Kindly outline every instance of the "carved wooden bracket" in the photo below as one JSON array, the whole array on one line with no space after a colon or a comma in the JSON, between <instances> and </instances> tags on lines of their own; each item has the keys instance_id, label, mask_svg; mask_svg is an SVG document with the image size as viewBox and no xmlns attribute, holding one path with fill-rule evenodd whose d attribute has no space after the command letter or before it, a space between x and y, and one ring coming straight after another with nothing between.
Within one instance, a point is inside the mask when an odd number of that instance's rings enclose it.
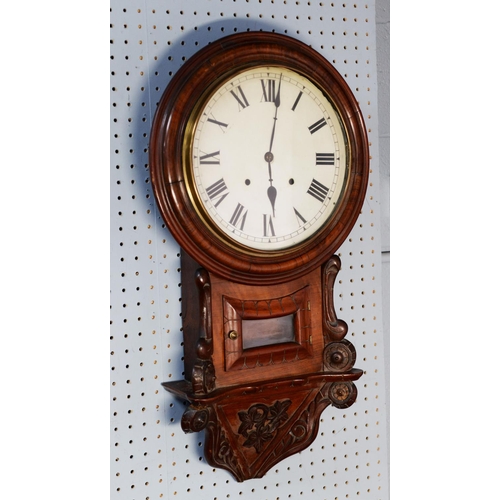
<instances>
[{"instance_id":1,"label":"carved wooden bracket","mask_svg":"<svg viewBox=\"0 0 500 500\"><path fill-rule=\"evenodd\" d=\"M228 470L239 481L263 477L269 469L285 458L307 448L317 436L321 412L330 404L338 408L346 408L352 405L356 399L357 391L353 381L361 378L362 370L353 370L346 374L317 374L302 378L292 378L247 386L232 387L213 391L212 395L199 397L189 392L183 382L163 384L165 388L191 401L191 406L186 410L181 423L184 432L198 432L205 428L205 458L210 465Z\"/></svg>"}]
</instances>

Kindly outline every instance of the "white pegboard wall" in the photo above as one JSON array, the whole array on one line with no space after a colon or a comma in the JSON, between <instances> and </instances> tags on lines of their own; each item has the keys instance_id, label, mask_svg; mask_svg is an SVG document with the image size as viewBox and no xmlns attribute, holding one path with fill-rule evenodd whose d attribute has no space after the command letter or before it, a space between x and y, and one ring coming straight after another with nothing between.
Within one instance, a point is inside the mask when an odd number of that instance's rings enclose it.
<instances>
[{"instance_id":1,"label":"white pegboard wall","mask_svg":"<svg viewBox=\"0 0 500 500\"><path fill-rule=\"evenodd\" d=\"M377 97L375 47L375 8L373 2L339 2L260 0L133 1L111 1L111 208L111 499L116 500L191 499L208 500L228 498L265 499L306 498L310 500L327 500L351 498L386 500L388 496L381 291L380 220L378 190ZM279 463L261 479L237 483L228 472L208 466L203 456L204 433L185 435L179 424L186 405L161 388L161 381L183 379L179 259L179 247L166 230L156 208L149 175L148 154L149 133L156 105L172 76L187 59L207 43L237 31L260 29L288 34L312 46L333 63L347 81L359 101L367 125L372 158L370 183L363 211L347 241L339 251L343 267L338 277L335 300L337 315L349 324L348 338L358 350L356 366L366 372L358 382L358 401L345 411L329 407L323 412L319 435L310 448Z\"/></svg>"}]
</instances>

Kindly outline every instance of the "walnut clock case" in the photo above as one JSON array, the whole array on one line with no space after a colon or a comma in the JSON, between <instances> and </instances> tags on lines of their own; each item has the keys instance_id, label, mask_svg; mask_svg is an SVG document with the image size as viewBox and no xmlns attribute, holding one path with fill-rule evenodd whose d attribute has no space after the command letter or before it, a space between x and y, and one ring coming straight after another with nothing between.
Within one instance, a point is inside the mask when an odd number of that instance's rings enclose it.
<instances>
[{"instance_id":1,"label":"walnut clock case","mask_svg":"<svg viewBox=\"0 0 500 500\"><path fill-rule=\"evenodd\" d=\"M165 389L190 402L181 423L184 432L206 431L205 455L209 464L229 470L238 481L261 477L279 461L308 447L316 437L321 413L329 404L344 409L354 403L357 393L354 383L363 373L354 367L357 351L346 339L347 324L335 316L333 287L341 264L335 253L351 230L361 210L368 182L369 154L365 126L357 101L344 80L326 59L306 45L288 36L264 32L246 32L225 37L199 51L180 68L163 94L157 109L151 132L150 157L152 184L161 215L181 249L181 266L185 380L161 384Z\"/></svg>"}]
</instances>

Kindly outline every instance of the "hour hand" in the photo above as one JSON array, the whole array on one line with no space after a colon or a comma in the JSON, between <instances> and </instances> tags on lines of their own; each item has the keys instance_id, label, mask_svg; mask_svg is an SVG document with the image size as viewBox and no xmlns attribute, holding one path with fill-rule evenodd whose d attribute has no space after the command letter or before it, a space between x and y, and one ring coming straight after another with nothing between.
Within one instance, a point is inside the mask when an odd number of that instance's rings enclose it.
<instances>
[{"instance_id":1,"label":"hour hand","mask_svg":"<svg viewBox=\"0 0 500 500\"><path fill-rule=\"evenodd\" d=\"M271 204L273 212L273 217L275 217L275 202L277 195L277 191L275 187L271 185L272 186L269 186L267 190L267 194Z\"/></svg>"}]
</instances>

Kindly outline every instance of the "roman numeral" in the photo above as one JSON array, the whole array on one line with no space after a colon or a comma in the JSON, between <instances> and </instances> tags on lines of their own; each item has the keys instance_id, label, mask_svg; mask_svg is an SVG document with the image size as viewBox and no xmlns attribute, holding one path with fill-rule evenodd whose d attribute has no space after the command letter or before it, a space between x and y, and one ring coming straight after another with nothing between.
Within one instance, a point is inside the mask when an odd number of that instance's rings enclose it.
<instances>
[{"instance_id":1,"label":"roman numeral","mask_svg":"<svg viewBox=\"0 0 500 500\"><path fill-rule=\"evenodd\" d=\"M239 230L243 230L245 223L248 210L247 210L243 213L244 209L246 208L239 203L238 203L229 222L234 226L236 227L239 222Z\"/></svg>"},{"instance_id":2,"label":"roman numeral","mask_svg":"<svg viewBox=\"0 0 500 500\"><path fill-rule=\"evenodd\" d=\"M229 192L223 178L220 179L206 189L206 192L211 201L217 200L213 207L217 207L225 198L229 193Z\"/></svg>"},{"instance_id":3,"label":"roman numeral","mask_svg":"<svg viewBox=\"0 0 500 500\"><path fill-rule=\"evenodd\" d=\"M325 186L315 179L314 178L307 192L309 194L318 200L323 203L329 191L329 189Z\"/></svg>"},{"instance_id":4,"label":"roman numeral","mask_svg":"<svg viewBox=\"0 0 500 500\"><path fill-rule=\"evenodd\" d=\"M212 118L208 118L207 121L209 122L225 128L228 127L228 124L222 122Z\"/></svg>"},{"instance_id":5,"label":"roman numeral","mask_svg":"<svg viewBox=\"0 0 500 500\"><path fill-rule=\"evenodd\" d=\"M294 212L297 219L298 225L301 226L307 222L305 218L294 208Z\"/></svg>"},{"instance_id":6,"label":"roman numeral","mask_svg":"<svg viewBox=\"0 0 500 500\"><path fill-rule=\"evenodd\" d=\"M211 153L200 156L199 161L200 159L200 164L209 165L207 164L218 165L220 164L220 162L219 158L214 157L219 156L220 152L221 151L216 151L216 152Z\"/></svg>"},{"instance_id":7,"label":"roman numeral","mask_svg":"<svg viewBox=\"0 0 500 500\"><path fill-rule=\"evenodd\" d=\"M237 86L236 91L232 90L230 91L231 95L235 98L238 103L240 110L245 108L250 105L249 104L244 93L243 92L240 86ZM238 95L238 91L240 95L239 97Z\"/></svg>"},{"instance_id":8,"label":"roman numeral","mask_svg":"<svg viewBox=\"0 0 500 500\"><path fill-rule=\"evenodd\" d=\"M334 165L334 153L316 153L316 165Z\"/></svg>"},{"instance_id":9,"label":"roman numeral","mask_svg":"<svg viewBox=\"0 0 500 500\"><path fill-rule=\"evenodd\" d=\"M293 110L291 111L295 111L296 108L301 98L303 93L304 92L300 91L291 109Z\"/></svg>"},{"instance_id":10,"label":"roman numeral","mask_svg":"<svg viewBox=\"0 0 500 500\"><path fill-rule=\"evenodd\" d=\"M275 102L276 98L275 85L276 81L271 79L267 80L267 85L265 80L261 80L262 87L263 93L263 99L267 102ZM267 86L267 91L266 92L266 88Z\"/></svg>"},{"instance_id":11,"label":"roman numeral","mask_svg":"<svg viewBox=\"0 0 500 500\"><path fill-rule=\"evenodd\" d=\"M263 235L264 237L269 236L275 236L275 233L271 215L263 214Z\"/></svg>"},{"instance_id":12,"label":"roman numeral","mask_svg":"<svg viewBox=\"0 0 500 500\"><path fill-rule=\"evenodd\" d=\"M325 118L323 118L321 119L310 126L308 128L311 134L313 134L327 124Z\"/></svg>"}]
</instances>

